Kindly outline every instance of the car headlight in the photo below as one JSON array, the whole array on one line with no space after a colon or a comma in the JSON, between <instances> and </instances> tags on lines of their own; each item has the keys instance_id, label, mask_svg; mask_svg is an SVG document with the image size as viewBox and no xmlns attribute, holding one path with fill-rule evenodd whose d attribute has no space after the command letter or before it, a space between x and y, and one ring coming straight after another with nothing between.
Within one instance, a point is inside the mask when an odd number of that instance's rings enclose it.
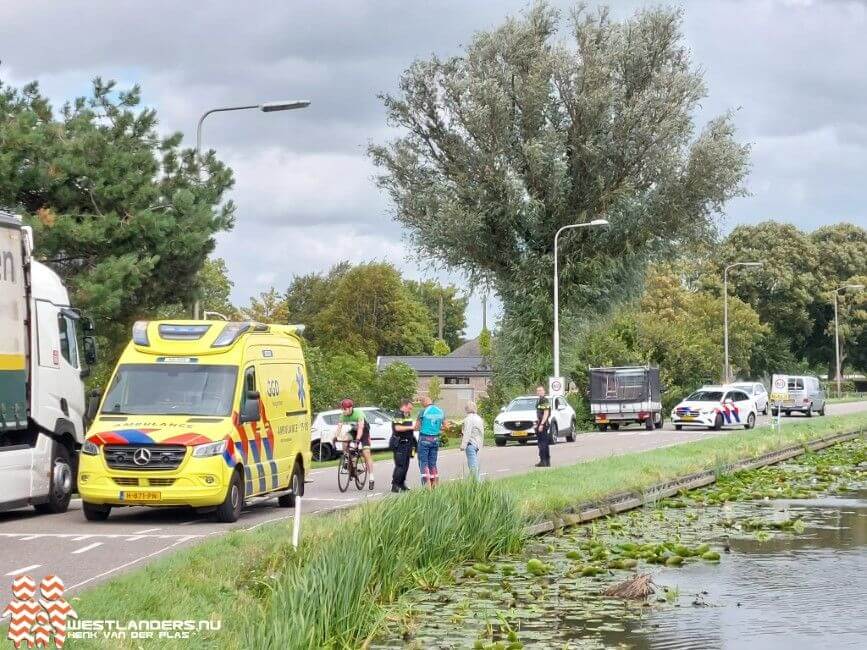
<instances>
[{"instance_id":1,"label":"car headlight","mask_svg":"<svg viewBox=\"0 0 867 650\"><path fill-rule=\"evenodd\" d=\"M226 441L221 439L221 441L199 445L194 447L193 454L194 457L209 457L221 454L226 450Z\"/></svg>"},{"instance_id":2,"label":"car headlight","mask_svg":"<svg viewBox=\"0 0 867 650\"><path fill-rule=\"evenodd\" d=\"M493 429L494 428L494 433L504 433L506 429L505 428L502 423L496 422L495 421Z\"/></svg>"},{"instance_id":3,"label":"car headlight","mask_svg":"<svg viewBox=\"0 0 867 650\"><path fill-rule=\"evenodd\" d=\"M83 454L90 455L99 455L99 447L94 443L89 441L85 441L82 446L81 451Z\"/></svg>"},{"instance_id":4,"label":"car headlight","mask_svg":"<svg viewBox=\"0 0 867 650\"><path fill-rule=\"evenodd\" d=\"M703 409L699 411L702 416L708 416L712 414L713 412L712 410L708 409Z\"/></svg>"}]
</instances>

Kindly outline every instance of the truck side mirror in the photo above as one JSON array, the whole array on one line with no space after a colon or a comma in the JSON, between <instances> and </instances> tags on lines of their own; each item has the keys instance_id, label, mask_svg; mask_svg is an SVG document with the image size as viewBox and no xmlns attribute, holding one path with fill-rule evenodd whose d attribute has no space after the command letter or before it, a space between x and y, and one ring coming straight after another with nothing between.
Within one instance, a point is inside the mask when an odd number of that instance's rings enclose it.
<instances>
[{"instance_id":1,"label":"truck side mirror","mask_svg":"<svg viewBox=\"0 0 867 650\"><path fill-rule=\"evenodd\" d=\"M92 334L95 330L93 322L91 318L85 316L81 316L80 323L81 331L87 334Z\"/></svg>"},{"instance_id":2,"label":"truck side mirror","mask_svg":"<svg viewBox=\"0 0 867 650\"><path fill-rule=\"evenodd\" d=\"M257 391L248 391L246 394L246 398L240 416L240 422L242 423L259 421L260 417L260 393Z\"/></svg>"},{"instance_id":3,"label":"truck side mirror","mask_svg":"<svg viewBox=\"0 0 867 650\"><path fill-rule=\"evenodd\" d=\"M88 366L92 366L96 364L98 357L96 341L94 337L89 335L82 338L83 349L85 361Z\"/></svg>"}]
</instances>

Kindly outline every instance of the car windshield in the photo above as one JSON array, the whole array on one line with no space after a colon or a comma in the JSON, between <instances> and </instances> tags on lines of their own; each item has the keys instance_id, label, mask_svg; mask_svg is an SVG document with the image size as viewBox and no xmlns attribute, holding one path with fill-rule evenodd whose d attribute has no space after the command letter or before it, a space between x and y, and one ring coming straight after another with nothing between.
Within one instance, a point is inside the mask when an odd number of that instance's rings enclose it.
<instances>
[{"instance_id":1,"label":"car windshield","mask_svg":"<svg viewBox=\"0 0 867 650\"><path fill-rule=\"evenodd\" d=\"M732 384L732 386L748 393L748 394L753 392L754 386L751 384Z\"/></svg>"},{"instance_id":2,"label":"car windshield","mask_svg":"<svg viewBox=\"0 0 867 650\"><path fill-rule=\"evenodd\" d=\"M522 411L535 410L536 406L537 398L531 398L518 398L514 400L506 407L506 411Z\"/></svg>"},{"instance_id":3,"label":"car windshield","mask_svg":"<svg viewBox=\"0 0 867 650\"><path fill-rule=\"evenodd\" d=\"M701 390L695 392L688 397L686 401L715 402L719 402L722 398L723 395L721 391L705 391Z\"/></svg>"},{"instance_id":4,"label":"car windshield","mask_svg":"<svg viewBox=\"0 0 867 650\"><path fill-rule=\"evenodd\" d=\"M160 364L124 364L120 366L103 404L102 414L156 415L229 416L231 412L238 368L231 366L184 364Z\"/></svg>"}]
</instances>

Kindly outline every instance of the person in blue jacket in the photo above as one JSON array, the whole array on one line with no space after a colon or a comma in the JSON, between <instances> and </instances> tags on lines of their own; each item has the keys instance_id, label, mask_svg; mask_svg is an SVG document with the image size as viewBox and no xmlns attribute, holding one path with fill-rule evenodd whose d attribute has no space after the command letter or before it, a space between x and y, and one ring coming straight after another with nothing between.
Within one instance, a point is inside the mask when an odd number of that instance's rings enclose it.
<instances>
[{"instance_id":1,"label":"person in blue jacket","mask_svg":"<svg viewBox=\"0 0 867 650\"><path fill-rule=\"evenodd\" d=\"M422 484L434 488L438 482L437 460L441 434L444 422L444 413L442 409L434 404L428 395L421 398L423 408L414 427L419 431L418 452L418 458Z\"/></svg>"}]
</instances>

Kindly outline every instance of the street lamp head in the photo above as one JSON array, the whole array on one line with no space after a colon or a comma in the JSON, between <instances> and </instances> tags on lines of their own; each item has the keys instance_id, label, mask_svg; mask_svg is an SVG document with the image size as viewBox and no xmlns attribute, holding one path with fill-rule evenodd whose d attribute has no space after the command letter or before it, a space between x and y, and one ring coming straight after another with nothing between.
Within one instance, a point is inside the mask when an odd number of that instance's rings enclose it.
<instances>
[{"instance_id":1,"label":"street lamp head","mask_svg":"<svg viewBox=\"0 0 867 650\"><path fill-rule=\"evenodd\" d=\"M297 109L305 108L309 106L311 102L308 100L293 100L291 101L275 101L262 103L259 107L262 112L272 112Z\"/></svg>"},{"instance_id":2,"label":"street lamp head","mask_svg":"<svg viewBox=\"0 0 867 650\"><path fill-rule=\"evenodd\" d=\"M863 284L853 284L845 286L848 289L859 290L863 290L866 286Z\"/></svg>"},{"instance_id":3,"label":"street lamp head","mask_svg":"<svg viewBox=\"0 0 867 650\"><path fill-rule=\"evenodd\" d=\"M591 226L606 226L610 225L608 220L606 219L596 219L589 222L590 227Z\"/></svg>"},{"instance_id":4,"label":"street lamp head","mask_svg":"<svg viewBox=\"0 0 867 650\"><path fill-rule=\"evenodd\" d=\"M763 262L746 262L742 264L743 266L752 267L761 267L764 265Z\"/></svg>"}]
</instances>

